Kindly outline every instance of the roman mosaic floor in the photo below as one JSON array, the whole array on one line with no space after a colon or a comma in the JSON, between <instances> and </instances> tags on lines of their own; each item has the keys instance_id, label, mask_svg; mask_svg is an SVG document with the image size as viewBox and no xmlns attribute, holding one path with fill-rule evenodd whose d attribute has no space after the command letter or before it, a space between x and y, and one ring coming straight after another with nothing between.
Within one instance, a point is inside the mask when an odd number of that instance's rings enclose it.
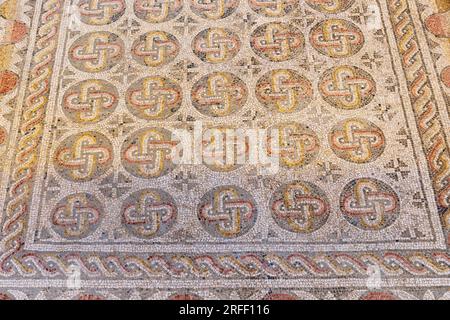
<instances>
[{"instance_id":1,"label":"roman mosaic floor","mask_svg":"<svg viewBox=\"0 0 450 320\"><path fill-rule=\"evenodd\" d=\"M450 110L450 1L441 0L0 0L0 299L450 299Z\"/></svg>"}]
</instances>

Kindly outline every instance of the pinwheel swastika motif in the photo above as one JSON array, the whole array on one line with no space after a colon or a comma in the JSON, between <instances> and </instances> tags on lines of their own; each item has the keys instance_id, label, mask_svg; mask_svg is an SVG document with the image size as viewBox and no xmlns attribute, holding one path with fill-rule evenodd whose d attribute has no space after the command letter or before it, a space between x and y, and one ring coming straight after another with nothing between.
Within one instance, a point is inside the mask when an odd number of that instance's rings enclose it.
<instances>
[{"instance_id":1,"label":"pinwheel swastika motif","mask_svg":"<svg viewBox=\"0 0 450 320\"><path fill-rule=\"evenodd\" d=\"M225 18L231 15L237 9L240 0L190 0L190 7L193 12L203 18L214 20Z\"/></svg>"},{"instance_id":2,"label":"pinwheel swastika motif","mask_svg":"<svg viewBox=\"0 0 450 320\"><path fill-rule=\"evenodd\" d=\"M144 65L156 67L166 64L174 60L178 54L180 49L180 45L177 39L172 35L163 31L152 31L140 36L133 44L132 53L135 60Z\"/></svg>"},{"instance_id":3,"label":"pinwheel swastika motif","mask_svg":"<svg viewBox=\"0 0 450 320\"><path fill-rule=\"evenodd\" d=\"M89 131L70 136L60 143L54 154L55 168L62 177L72 181L88 181L98 177L105 173L112 163L113 155L113 151L112 146L107 137L98 132Z\"/></svg>"},{"instance_id":4,"label":"pinwheel swastika motif","mask_svg":"<svg viewBox=\"0 0 450 320\"><path fill-rule=\"evenodd\" d=\"M68 118L75 122L85 124L98 122L108 117L115 109L118 103L119 94L116 88L111 84L103 80L94 79L83 81L72 86L64 93L62 108Z\"/></svg>"},{"instance_id":5,"label":"pinwheel swastika motif","mask_svg":"<svg viewBox=\"0 0 450 320\"><path fill-rule=\"evenodd\" d=\"M147 128L134 133L123 143L121 152L122 162L125 169L130 173L138 177L145 178L156 178L166 174L173 169L175 165L172 161L172 149L177 146L177 142L172 140L172 133L168 130L160 128Z\"/></svg>"},{"instance_id":6,"label":"pinwheel swastika motif","mask_svg":"<svg viewBox=\"0 0 450 320\"><path fill-rule=\"evenodd\" d=\"M271 128L278 130L278 138L279 140L276 148L272 148L271 137L269 137L268 148L268 155L272 156L279 157L280 163L283 167L292 168L301 167L310 163L316 156L320 148L320 143L318 137L314 131L299 123L293 122L281 123Z\"/></svg>"},{"instance_id":7,"label":"pinwheel swastika motif","mask_svg":"<svg viewBox=\"0 0 450 320\"><path fill-rule=\"evenodd\" d=\"M360 29L354 24L348 21L340 19L328 19L330 20L325 20L319 23L311 29L310 36L310 43L320 53L333 58L342 58L351 56L360 51L364 44L364 36Z\"/></svg>"},{"instance_id":8,"label":"pinwheel swastika motif","mask_svg":"<svg viewBox=\"0 0 450 320\"><path fill-rule=\"evenodd\" d=\"M123 42L118 35L109 32L105 32L93 32L85 35L79 38L74 42L69 50L69 58L72 64L79 70L91 73L105 71L110 69L114 66L123 58L124 50L124 46Z\"/></svg>"},{"instance_id":9,"label":"pinwheel swastika motif","mask_svg":"<svg viewBox=\"0 0 450 320\"><path fill-rule=\"evenodd\" d=\"M51 221L53 229L61 236L68 239L80 239L86 237L93 232L99 225L104 215L104 210L102 205L94 195L87 193L79 193L75 194L72 194L60 200L53 210L51 216Z\"/></svg>"},{"instance_id":10,"label":"pinwheel swastika motif","mask_svg":"<svg viewBox=\"0 0 450 320\"><path fill-rule=\"evenodd\" d=\"M215 237L228 238L233 238L241 236L248 232L254 226L257 216L257 210L254 199L244 190L236 186L227 185L214 188L205 194L200 201L198 208L198 218L207 232Z\"/></svg>"},{"instance_id":11,"label":"pinwheel swastika motif","mask_svg":"<svg viewBox=\"0 0 450 320\"><path fill-rule=\"evenodd\" d=\"M202 154L203 164L211 170L219 172L227 172L235 170L244 164L249 154L249 142L247 138L242 139L242 136L239 135L239 131L234 127L230 126L216 126L205 128L202 141ZM241 139L244 140L242 143Z\"/></svg>"},{"instance_id":12,"label":"pinwheel swastika motif","mask_svg":"<svg viewBox=\"0 0 450 320\"><path fill-rule=\"evenodd\" d=\"M285 69L277 69L269 72L259 79L256 85L256 96L260 102L265 106L276 112L289 113L301 110L305 108L309 104L312 99L313 93L312 85L310 81L293 70Z\"/></svg>"},{"instance_id":13,"label":"pinwheel swastika motif","mask_svg":"<svg viewBox=\"0 0 450 320\"><path fill-rule=\"evenodd\" d=\"M192 43L192 48L194 52L202 61L215 64L218 63L222 63L231 60L239 51L241 47L241 42L238 36L230 30L222 28L210 28L202 31L196 35Z\"/></svg>"},{"instance_id":14,"label":"pinwheel swastika motif","mask_svg":"<svg viewBox=\"0 0 450 320\"><path fill-rule=\"evenodd\" d=\"M86 24L97 25L106 25L118 20L124 13L126 8L125 0L80 0L78 3L78 7L81 20Z\"/></svg>"},{"instance_id":15,"label":"pinwheel swastika motif","mask_svg":"<svg viewBox=\"0 0 450 320\"><path fill-rule=\"evenodd\" d=\"M330 209L329 201L325 193L318 187L312 183L301 181L295 181L286 184L279 188L272 196L270 203L270 208L273 218L280 227L286 230L297 233L310 233L315 231L322 227L326 222L328 218Z\"/></svg>"},{"instance_id":16,"label":"pinwheel swastika motif","mask_svg":"<svg viewBox=\"0 0 450 320\"><path fill-rule=\"evenodd\" d=\"M376 85L371 75L365 71L355 66L338 66L328 70L322 75L319 86L320 92L324 100L335 107L343 109L355 109L360 108L370 103L375 95L376 91Z\"/></svg>"},{"instance_id":17,"label":"pinwheel swastika motif","mask_svg":"<svg viewBox=\"0 0 450 320\"><path fill-rule=\"evenodd\" d=\"M374 124L365 120L357 118L351 118L343 121L337 124L332 130L329 135L329 141L331 149L341 158L351 162L360 163L365 163L373 161L379 157L385 149L386 143L383 132Z\"/></svg>"},{"instance_id":18,"label":"pinwheel swastika motif","mask_svg":"<svg viewBox=\"0 0 450 320\"><path fill-rule=\"evenodd\" d=\"M298 1L290 0L268 0L270 1L262 0L248 0L250 8L259 14L269 17L281 17L289 14L298 7Z\"/></svg>"},{"instance_id":19,"label":"pinwheel swastika motif","mask_svg":"<svg viewBox=\"0 0 450 320\"><path fill-rule=\"evenodd\" d=\"M233 114L243 107L247 99L248 91L246 86L243 81L236 76L228 72L214 72L199 79L192 88L191 94L194 107L203 114L213 117L227 116Z\"/></svg>"},{"instance_id":20,"label":"pinwheel swastika motif","mask_svg":"<svg viewBox=\"0 0 450 320\"><path fill-rule=\"evenodd\" d=\"M177 218L177 208L173 199L168 193L158 189L143 189L132 194L125 200L122 209L122 222L134 236L148 239L161 236L170 230Z\"/></svg>"},{"instance_id":21,"label":"pinwheel swastika motif","mask_svg":"<svg viewBox=\"0 0 450 320\"><path fill-rule=\"evenodd\" d=\"M305 0L308 5L317 10L324 13L338 13L347 10L354 4L355 0Z\"/></svg>"},{"instance_id":22,"label":"pinwheel swastika motif","mask_svg":"<svg viewBox=\"0 0 450 320\"><path fill-rule=\"evenodd\" d=\"M182 101L182 92L180 86L176 83L169 79L158 76L153 76L142 79L132 84L127 90L126 99L128 109L136 116L143 119L153 120L164 119L169 117L177 111L181 105Z\"/></svg>"},{"instance_id":23,"label":"pinwheel swastika motif","mask_svg":"<svg viewBox=\"0 0 450 320\"><path fill-rule=\"evenodd\" d=\"M298 55L304 46L304 37L300 30L292 25L284 23L277 23L266 23L256 28L251 35L250 43L253 50L260 57L276 62L289 60Z\"/></svg>"},{"instance_id":24,"label":"pinwheel swastika motif","mask_svg":"<svg viewBox=\"0 0 450 320\"><path fill-rule=\"evenodd\" d=\"M345 218L352 224L359 228L367 230L377 230L385 228L393 224L398 218L400 214L400 201L398 196L392 188L384 182L373 178L360 178L350 182L344 187L340 198L341 210Z\"/></svg>"},{"instance_id":25,"label":"pinwheel swastika motif","mask_svg":"<svg viewBox=\"0 0 450 320\"><path fill-rule=\"evenodd\" d=\"M180 13L183 8L183 0L134 0L134 10L137 17L147 22L152 23L160 23L168 21L176 17Z\"/></svg>"}]
</instances>

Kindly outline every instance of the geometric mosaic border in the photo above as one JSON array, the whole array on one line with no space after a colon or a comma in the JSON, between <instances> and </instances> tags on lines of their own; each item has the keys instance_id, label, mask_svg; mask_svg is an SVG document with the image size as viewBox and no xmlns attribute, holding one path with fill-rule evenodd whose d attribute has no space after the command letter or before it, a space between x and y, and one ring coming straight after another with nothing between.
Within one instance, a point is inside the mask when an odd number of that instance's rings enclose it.
<instances>
[{"instance_id":1,"label":"geometric mosaic border","mask_svg":"<svg viewBox=\"0 0 450 320\"><path fill-rule=\"evenodd\" d=\"M59 286L58 281L70 272L70 265L80 265L82 274L92 280L92 286L100 286L105 282L107 287L158 286L176 287L178 283L188 287L191 279L194 287L201 287L203 278L205 288L226 285L242 287L267 285L273 287L307 286L318 287L347 286L363 286L369 266L377 266L388 280L386 286L414 286L427 284L431 286L450 286L450 258L448 247L450 240L450 163L448 136L449 116L429 77L431 71L424 58L423 37L414 24L413 15L417 14L415 4L406 0L380 0L379 5L386 6L395 33L398 53L401 58L410 101L427 160L430 178L433 184L437 206L447 240L447 249L430 251L396 251L355 253L343 252L316 253L296 252L274 252L265 254L253 252L237 254L189 254L139 255L95 253L84 254L56 252L44 253L27 252L23 247L28 224L29 211L40 147L49 94L49 84L52 74L58 34L64 0L35 1L37 13L42 8L42 15L34 17L33 28L38 26L36 44L31 63L25 91L18 94L24 98L20 104L21 119L17 126L16 158L10 168L5 205L1 222L0 263L0 287L19 286L26 283L16 277L35 279L34 286ZM151 279L163 279L154 284ZM428 281L416 282L417 278Z\"/></svg>"}]
</instances>

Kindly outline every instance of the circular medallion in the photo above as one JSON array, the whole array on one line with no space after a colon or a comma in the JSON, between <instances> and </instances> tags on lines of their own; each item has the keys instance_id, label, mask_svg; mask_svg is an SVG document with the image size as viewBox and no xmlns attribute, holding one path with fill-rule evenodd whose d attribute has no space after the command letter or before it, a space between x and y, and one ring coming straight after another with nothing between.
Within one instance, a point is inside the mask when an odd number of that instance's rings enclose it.
<instances>
[{"instance_id":1,"label":"circular medallion","mask_svg":"<svg viewBox=\"0 0 450 320\"><path fill-rule=\"evenodd\" d=\"M135 60L142 65L153 67L158 67L171 62L176 58L180 50L180 44L176 38L172 35L163 31L152 31L140 36L134 43L132 47L132 55Z\"/></svg>"},{"instance_id":2,"label":"circular medallion","mask_svg":"<svg viewBox=\"0 0 450 320\"><path fill-rule=\"evenodd\" d=\"M78 5L78 9L80 20L84 23L91 25L106 25L114 22L118 20L124 13L126 8L126 4L124 0L80 0L77 5Z\"/></svg>"},{"instance_id":3,"label":"circular medallion","mask_svg":"<svg viewBox=\"0 0 450 320\"><path fill-rule=\"evenodd\" d=\"M373 99L376 93L376 84L371 75L365 71L355 66L337 66L324 72L320 79L319 86L319 90L324 100L334 107L349 110L361 108L370 103Z\"/></svg>"},{"instance_id":4,"label":"circular medallion","mask_svg":"<svg viewBox=\"0 0 450 320\"><path fill-rule=\"evenodd\" d=\"M170 230L176 221L177 217L177 207L171 195L164 191L157 189L144 189L131 194L124 202L122 208L122 222L133 235L141 238L148 239L162 236Z\"/></svg>"},{"instance_id":5,"label":"circular medallion","mask_svg":"<svg viewBox=\"0 0 450 320\"><path fill-rule=\"evenodd\" d=\"M79 82L67 89L63 97L62 106L65 115L73 122L84 124L96 123L103 120L113 113L117 106L119 97L119 93L115 87L107 81L95 79Z\"/></svg>"},{"instance_id":6,"label":"circular medallion","mask_svg":"<svg viewBox=\"0 0 450 320\"><path fill-rule=\"evenodd\" d=\"M126 95L126 104L130 112L141 119L150 120L161 120L169 117L178 111L182 103L182 90L180 86L170 79L158 76L152 76L139 80L131 85L128 89Z\"/></svg>"},{"instance_id":7,"label":"circular medallion","mask_svg":"<svg viewBox=\"0 0 450 320\"><path fill-rule=\"evenodd\" d=\"M339 123L333 127L329 135L329 140L330 146L333 151L338 157L350 162L359 163L367 163L375 160L382 154L385 148L386 142L383 132L374 124L365 120L357 118L348 119Z\"/></svg>"},{"instance_id":8,"label":"circular medallion","mask_svg":"<svg viewBox=\"0 0 450 320\"><path fill-rule=\"evenodd\" d=\"M257 211L255 202L251 195L241 188L236 186L220 186L214 188L205 194L201 199L198 208L198 218L206 231L214 237L223 238L235 238L244 235L252 228L256 221L257 215Z\"/></svg>"},{"instance_id":9,"label":"circular medallion","mask_svg":"<svg viewBox=\"0 0 450 320\"><path fill-rule=\"evenodd\" d=\"M310 43L318 52L332 58L342 58L349 57L360 51L364 44L364 36L361 30L354 24L348 21L340 19L328 19L330 20L325 20L319 23L311 29L310 36Z\"/></svg>"},{"instance_id":10,"label":"circular medallion","mask_svg":"<svg viewBox=\"0 0 450 320\"><path fill-rule=\"evenodd\" d=\"M352 6L355 1L356 0L328 0L324 1L310 0L305 0L308 5L318 11L323 12L321 13L332 14L339 13L347 10Z\"/></svg>"},{"instance_id":11,"label":"circular medallion","mask_svg":"<svg viewBox=\"0 0 450 320\"><path fill-rule=\"evenodd\" d=\"M63 237L72 240L84 238L93 233L99 225L104 215L104 210L102 204L94 195L87 193L75 193L77 194L72 194L60 200L53 210L51 216L51 221L54 231Z\"/></svg>"},{"instance_id":12,"label":"circular medallion","mask_svg":"<svg viewBox=\"0 0 450 320\"><path fill-rule=\"evenodd\" d=\"M325 193L317 186L311 183L302 181L295 181L284 185L273 194L270 203L270 207L273 219L282 228L288 231L296 233L311 233L322 227L326 222L329 216L330 208L330 203Z\"/></svg>"},{"instance_id":13,"label":"circular medallion","mask_svg":"<svg viewBox=\"0 0 450 320\"><path fill-rule=\"evenodd\" d=\"M55 169L60 175L66 179L77 182L83 182L92 180L104 174L111 166L113 158L113 148L107 137L97 132L89 131L80 133L70 136L61 142L54 153L54 161Z\"/></svg>"},{"instance_id":14,"label":"circular medallion","mask_svg":"<svg viewBox=\"0 0 450 320\"><path fill-rule=\"evenodd\" d=\"M207 19L212 20L216 20L225 18L229 16L234 13L239 5L239 0L210 0L206 1L202 0L190 0L190 7L192 12L201 17Z\"/></svg>"},{"instance_id":15,"label":"circular medallion","mask_svg":"<svg viewBox=\"0 0 450 320\"><path fill-rule=\"evenodd\" d=\"M250 42L251 47L256 54L262 58L275 62L279 62L289 60L297 56L304 47L304 37L300 30L292 25L284 23L278 23L274 22L264 24L258 27L252 32Z\"/></svg>"},{"instance_id":16,"label":"circular medallion","mask_svg":"<svg viewBox=\"0 0 450 320\"><path fill-rule=\"evenodd\" d=\"M196 35L192 43L192 47L194 52L202 61L214 64L226 62L234 58L241 48L241 43L238 36L230 30L222 28L210 28L202 31Z\"/></svg>"},{"instance_id":17,"label":"circular medallion","mask_svg":"<svg viewBox=\"0 0 450 320\"><path fill-rule=\"evenodd\" d=\"M231 126L215 126L204 130L202 141L202 154L203 164L210 169L217 172L227 172L235 170L244 164L245 164L249 157L249 141L244 132Z\"/></svg>"},{"instance_id":18,"label":"circular medallion","mask_svg":"<svg viewBox=\"0 0 450 320\"><path fill-rule=\"evenodd\" d=\"M124 44L118 35L108 32L101 31L97 32L92 32L82 36L75 41L70 48L68 53L70 61L74 67L82 71L90 73L94 73L106 71L117 65L122 60L124 52Z\"/></svg>"},{"instance_id":19,"label":"circular medallion","mask_svg":"<svg viewBox=\"0 0 450 320\"><path fill-rule=\"evenodd\" d=\"M303 125L295 122L288 122L279 124L271 128L268 132L272 132L269 137L267 142L268 156L277 158L281 166L289 169L302 167L305 166L314 160L318 153L320 148L320 142L318 137L314 131ZM276 139L275 142L271 140Z\"/></svg>"},{"instance_id":20,"label":"circular medallion","mask_svg":"<svg viewBox=\"0 0 450 320\"><path fill-rule=\"evenodd\" d=\"M356 227L365 230L381 230L391 225L396 221L400 214L400 201L398 196L390 186L382 181L371 178L360 178L349 182L344 188L340 197L340 205L341 211L346 220Z\"/></svg>"},{"instance_id":21,"label":"circular medallion","mask_svg":"<svg viewBox=\"0 0 450 320\"><path fill-rule=\"evenodd\" d=\"M310 103L313 97L313 91L311 82L307 79L299 74L295 71L287 69L279 69L268 72L259 79L256 85L256 96L259 102L266 107L275 112L286 113L290 113L302 110Z\"/></svg>"},{"instance_id":22,"label":"circular medallion","mask_svg":"<svg viewBox=\"0 0 450 320\"><path fill-rule=\"evenodd\" d=\"M227 72L213 72L199 79L192 88L191 93L191 99L194 106L198 111L205 115L212 117L217 117L228 116L237 112L244 106L247 99L248 93L245 83L236 76Z\"/></svg>"},{"instance_id":23,"label":"circular medallion","mask_svg":"<svg viewBox=\"0 0 450 320\"><path fill-rule=\"evenodd\" d=\"M282 17L292 12L298 7L298 1L294 0L273 0L269 1L253 0L248 0L248 3L251 9L257 13L267 17Z\"/></svg>"},{"instance_id":24,"label":"circular medallion","mask_svg":"<svg viewBox=\"0 0 450 320\"><path fill-rule=\"evenodd\" d=\"M134 11L137 17L147 22L152 23L160 23L168 21L175 18L179 14L183 8L183 0L173 0L169 1L165 0L134 0Z\"/></svg>"},{"instance_id":25,"label":"circular medallion","mask_svg":"<svg viewBox=\"0 0 450 320\"><path fill-rule=\"evenodd\" d=\"M121 152L122 163L125 169L131 174L137 177L144 178L155 178L160 177L172 171L175 165L172 161L172 150L179 143L172 140L172 133L168 130L161 128L148 128L137 131L124 141Z\"/></svg>"}]
</instances>

